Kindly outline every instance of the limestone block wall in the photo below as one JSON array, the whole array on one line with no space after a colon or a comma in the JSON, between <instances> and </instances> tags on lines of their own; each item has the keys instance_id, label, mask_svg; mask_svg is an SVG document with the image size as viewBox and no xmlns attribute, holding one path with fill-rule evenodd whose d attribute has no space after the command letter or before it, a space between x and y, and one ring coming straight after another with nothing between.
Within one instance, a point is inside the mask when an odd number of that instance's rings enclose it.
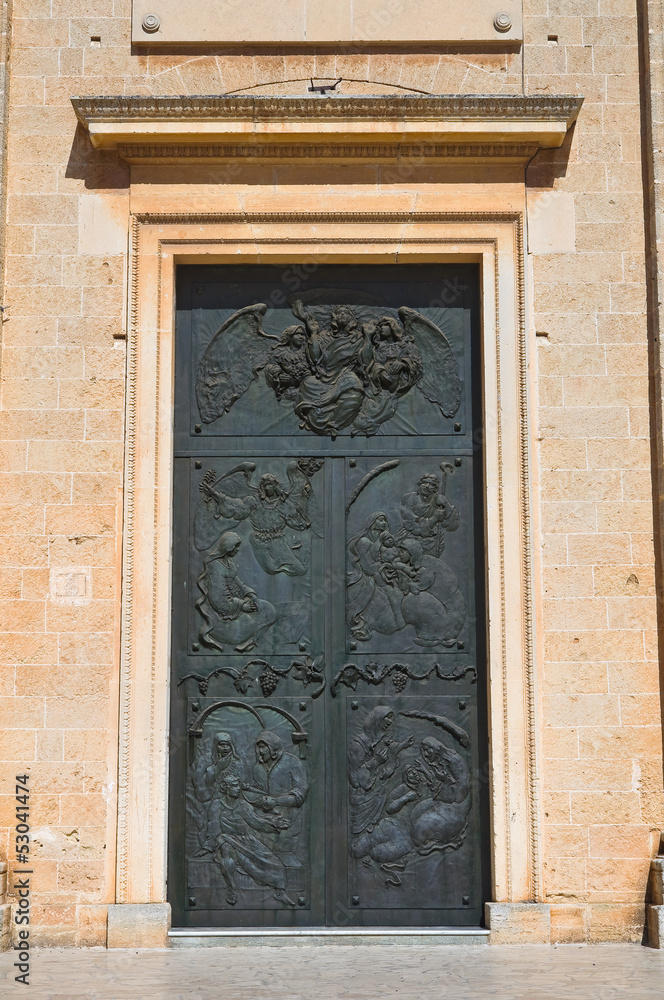
<instances>
[{"instance_id":1,"label":"limestone block wall","mask_svg":"<svg viewBox=\"0 0 664 1000\"><path fill-rule=\"evenodd\" d=\"M627 0L526 0L524 49L324 52L277 54L258 51L172 54L132 53L129 0L14 0L9 101L7 213L0 433L0 774L31 770L36 939L55 944L104 944L106 904L114 901L124 392L129 168L113 154L94 152L74 117L69 97L90 94L304 93L311 77L343 78L341 93L580 93L586 98L578 123L562 149L538 155L526 171L530 198L531 332L538 331L533 429L535 548L544 882L554 941L641 939L649 861L664 826L653 524L637 9ZM0 857L11 856L14 800L4 787L0 803Z\"/></svg>"},{"instance_id":2,"label":"limestone block wall","mask_svg":"<svg viewBox=\"0 0 664 1000\"><path fill-rule=\"evenodd\" d=\"M638 33L635 6L583 3L537 5L529 21L524 63L526 88L531 92L567 91L585 94L585 103L568 150L539 156L527 172L529 189L548 188L574 200L575 252L533 254L534 327L549 336L537 338L542 569L542 772L546 901L552 902L552 938L560 941L641 938L648 855L662 823L661 717L653 547L653 518L641 147Z\"/></svg>"}]
</instances>

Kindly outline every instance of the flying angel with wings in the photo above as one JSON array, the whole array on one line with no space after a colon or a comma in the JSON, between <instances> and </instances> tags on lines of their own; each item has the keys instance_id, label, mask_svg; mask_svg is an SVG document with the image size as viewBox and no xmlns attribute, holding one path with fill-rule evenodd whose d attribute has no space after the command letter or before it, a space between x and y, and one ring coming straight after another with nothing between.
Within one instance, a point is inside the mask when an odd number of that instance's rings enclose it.
<instances>
[{"instance_id":1,"label":"flying angel with wings","mask_svg":"<svg viewBox=\"0 0 664 1000\"><path fill-rule=\"evenodd\" d=\"M271 575L282 573L289 576L303 576L308 570L308 551L297 537L288 537L288 530L298 533L311 529L317 536L322 537L322 514L318 500L311 484L311 478L323 465L322 459L303 458L287 463L288 488L272 473L263 474L256 485L252 480L256 465L250 462L241 463L219 478L212 470L205 475L199 487L205 501L198 509L195 524L195 543L199 550L208 549L222 533L235 527L246 519L251 526L249 541L257 561L264 571Z\"/></svg>"},{"instance_id":2,"label":"flying angel with wings","mask_svg":"<svg viewBox=\"0 0 664 1000\"><path fill-rule=\"evenodd\" d=\"M454 416L460 406L461 388L458 365L451 346L442 330L418 311L405 306L398 309L398 318L382 313L364 323L348 305L327 307L327 317L295 300L291 309L299 324L287 328L279 339L265 333L261 325L268 306L261 303L243 308L231 316L215 334L201 357L195 389L202 421L209 424L228 412L261 372L278 400L292 405L301 427L320 435L334 437L346 427L353 434L371 435L397 412L399 400L413 389L419 392L447 418Z\"/></svg>"}]
</instances>

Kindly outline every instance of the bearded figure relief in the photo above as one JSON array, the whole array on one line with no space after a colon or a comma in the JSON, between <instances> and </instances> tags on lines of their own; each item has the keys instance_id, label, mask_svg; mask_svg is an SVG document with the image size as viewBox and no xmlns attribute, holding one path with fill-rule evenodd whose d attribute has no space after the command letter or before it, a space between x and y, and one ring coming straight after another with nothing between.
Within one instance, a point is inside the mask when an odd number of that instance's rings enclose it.
<instances>
[{"instance_id":1,"label":"bearded figure relief","mask_svg":"<svg viewBox=\"0 0 664 1000\"><path fill-rule=\"evenodd\" d=\"M371 710L351 736L348 751L348 774L350 854L367 868L376 865L387 886L401 886L402 875L417 857L457 851L465 841L471 804L470 772L462 754L435 736L429 734L417 742L413 732L399 731L398 715L417 718L442 729L464 745L468 745L467 734L444 717L416 711L398 713L387 705L379 705Z\"/></svg>"},{"instance_id":2,"label":"bearded figure relief","mask_svg":"<svg viewBox=\"0 0 664 1000\"><path fill-rule=\"evenodd\" d=\"M365 521L359 532L350 539L348 548L349 566L347 581L347 615L352 638L364 642L370 640L373 634L392 635L410 626L414 633L414 642L419 646L433 649L453 646L466 620L466 607L456 576L442 556L445 546L445 534L459 529L459 513L445 495L445 474L442 483L436 474L427 473L420 477L415 490L403 495L400 506L400 524L391 523L385 511L374 511Z\"/></svg>"}]
</instances>

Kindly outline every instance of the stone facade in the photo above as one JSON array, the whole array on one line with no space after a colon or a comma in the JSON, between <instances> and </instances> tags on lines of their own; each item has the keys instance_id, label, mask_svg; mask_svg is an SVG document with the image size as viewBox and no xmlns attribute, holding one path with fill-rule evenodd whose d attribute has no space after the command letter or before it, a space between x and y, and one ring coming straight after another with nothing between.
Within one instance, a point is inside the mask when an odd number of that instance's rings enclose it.
<instances>
[{"instance_id":1,"label":"stone facade","mask_svg":"<svg viewBox=\"0 0 664 1000\"><path fill-rule=\"evenodd\" d=\"M483 212L527 209L525 337L529 346L529 445L532 593L526 597L534 644L532 783L537 870L531 886L502 889L494 902L541 904L495 909L496 940L641 941L649 870L664 827L661 690L658 650L658 549L661 437L656 329L655 184L643 186L657 166L657 134L639 78L639 62L652 56L641 39L636 9L624 0L525 0L523 45L364 47L276 52L259 48L169 51L131 49L130 0L14 0L7 91L5 285L2 318L0 625L0 773L31 773L34 942L85 946L106 944L108 905L163 903L163 883L123 901L117 893L119 733L127 336L132 314L128 259L132 213L289 212L405 212L417 210ZM561 147L539 151L525 166L401 161L397 170L360 158L344 163L129 164L114 150L93 149L72 108L71 96L237 94L278 97L306 94L310 82L340 78L342 95L484 94L583 95L583 108ZM2 788L0 856L13 860L13 786ZM124 942L131 919L115 912L107 931ZM168 924L161 906L154 925Z\"/></svg>"}]
</instances>

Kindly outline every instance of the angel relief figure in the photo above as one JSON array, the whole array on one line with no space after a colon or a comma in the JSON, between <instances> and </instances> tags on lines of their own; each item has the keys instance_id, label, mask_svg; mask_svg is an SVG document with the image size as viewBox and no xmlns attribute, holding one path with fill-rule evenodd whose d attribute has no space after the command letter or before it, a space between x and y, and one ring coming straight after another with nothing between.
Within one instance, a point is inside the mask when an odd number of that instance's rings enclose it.
<instances>
[{"instance_id":1,"label":"angel relief figure","mask_svg":"<svg viewBox=\"0 0 664 1000\"><path fill-rule=\"evenodd\" d=\"M282 573L288 576L303 576L308 569L308 552L298 535L310 529L322 538L322 515L310 478L324 465L321 459L303 458L287 464L288 488L270 472L262 475L256 485L251 481L256 465L250 462L241 463L219 478L211 471L203 479L199 487L205 503L198 509L195 526L195 538L198 549L207 549L221 533L247 520L251 527L249 541L256 560L264 571L271 575Z\"/></svg>"},{"instance_id":2,"label":"angel relief figure","mask_svg":"<svg viewBox=\"0 0 664 1000\"><path fill-rule=\"evenodd\" d=\"M261 323L267 309L265 304L252 305L233 314L214 336L200 359L196 387L197 400L202 421L209 424L228 412L261 372L278 401L291 403L303 429L333 437L346 428L353 434L372 435L397 412L399 400L415 388L446 417L452 417L460 407L461 385L456 358L444 333L426 317L405 305L398 310L398 317L362 306L361 312L344 305L307 307L297 299L290 308L299 323L286 328L279 339L265 333Z\"/></svg>"}]
</instances>

